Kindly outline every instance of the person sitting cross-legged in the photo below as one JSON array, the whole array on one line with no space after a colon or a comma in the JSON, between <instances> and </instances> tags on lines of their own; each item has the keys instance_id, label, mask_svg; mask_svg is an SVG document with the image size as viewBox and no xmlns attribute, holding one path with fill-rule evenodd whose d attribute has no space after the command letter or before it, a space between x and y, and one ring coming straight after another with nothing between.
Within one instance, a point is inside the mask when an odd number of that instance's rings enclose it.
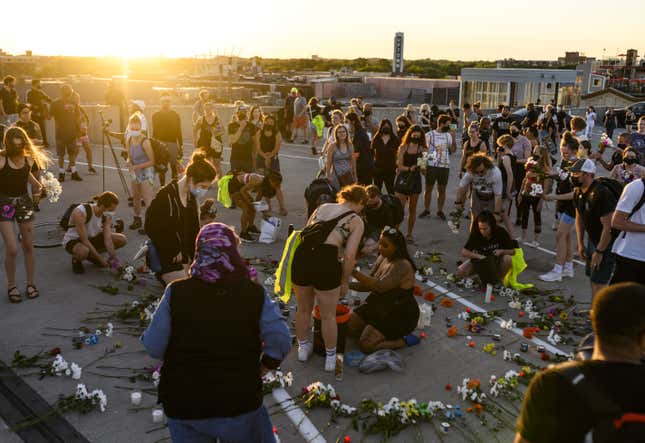
<instances>
[{"instance_id":1,"label":"person sitting cross-legged","mask_svg":"<svg viewBox=\"0 0 645 443\"><path fill-rule=\"evenodd\" d=\"M383 349L397 349L419 343L417 336L410 335L417 325L419 317L419 308L413 294L415 266L409 254L404 236L397 228L385 227L379 239L379 255L371 272L367 275L355 270L351 275L359 282L350 284L351 289L363 292L371 291L365 304L354 310L349 319L348 330L350 335L359 336L359 346L362 352L370 353Z\"/></svg>"}]
</instances>

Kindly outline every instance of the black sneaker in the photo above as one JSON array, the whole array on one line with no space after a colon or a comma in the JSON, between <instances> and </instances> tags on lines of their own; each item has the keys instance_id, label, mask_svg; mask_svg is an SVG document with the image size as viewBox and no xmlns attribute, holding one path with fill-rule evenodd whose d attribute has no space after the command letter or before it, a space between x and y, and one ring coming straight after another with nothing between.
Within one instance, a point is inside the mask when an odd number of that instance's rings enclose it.
<instances>
[{"instance_id":1,"label":"black sneaker","mask_svg":"<svg viewBox=\"0 0 645 443\"><path fill-rule=\"evenodd\" d=\"M425 210L417 217L421 218L425 218L430 216L431 215L429 211L427 210Z\"/></svg>"},{"instance_id":2,"label":"black sneaker","mask_svg":"<svg viewBox=\"0 0 645 443\"><path fill-rule=\"evenodd\" d=\"M442 220L447 220L446 216L443 211L439 211L438 213L437 211L437 216Z\"/></svg>"},{"instance_id":3,"label":"black sneaker","mask_svg":"<svg viewBox=\"0 0 645 443\"><path fill-rule=\"evenodd\" d=\"M38 212L40 212L39 204L38 203L34 203L32 209L33 207L33 211Z\"/></svg>"},{"instance_id":4,"label":"black sneaker","mask_svg":"<svg viewBox=\"0 0 645 443\"><path fill-rule=\"evenodd\" d=\"M129 227L130 230L137 230L142 227L142 221L141 217L139 217L135 216L132 223Z\"/></svg>"},{"instance_id":5,"label":"black sneaker","mask_svg":"<svg viewBox=\"0 0 645 443\"><path fill-rule=\"evenodd\" d=\"M72 262L72 269L75 274L83 274L85 271L84 267L81 261L79 261L75 259L73 259Z\"/></svg>"},{"instance_id":6,"label":"black sneaker","mask_svg":"<svg viewBox=\"0 0 645 443\"><path fill-rule=\"evenodd\" d=\"M61 182L61 183L65 181L65 173L59 173L58 177L58 181Z\"/></svg>"},{"instance_id":7,"label":"black sneaker","mask_svg":"<svg viewBox=\"0 0 645 443\"><path fill-rule=\"evenodd\" d=\"M74 182L75 181L83 181L83 180L80 176L77 171L76 171L71 174L71 177Z\"/></svg>"},{"instance_id":8,"label":"black sneaker","mask_svg":"<svg viewBox=\"0 0 645 443\"><path fill-rule=\"evenodd\" d=\"M259 229L254 225L251 225L247 230L248 233L255 234L259 234L261 233Z\"/></svg>"},{"instance_id":9,"label":"black sneaker","mask_svg":"<svg viewBox=\"0 0 645 443\"><path fill-rule=\"evenodd\" d=\"M256 241L256 240L251 234L247 232L244 232L239 235L241 241L245 243L252 243Z\"/></svg>"}]
</instances>

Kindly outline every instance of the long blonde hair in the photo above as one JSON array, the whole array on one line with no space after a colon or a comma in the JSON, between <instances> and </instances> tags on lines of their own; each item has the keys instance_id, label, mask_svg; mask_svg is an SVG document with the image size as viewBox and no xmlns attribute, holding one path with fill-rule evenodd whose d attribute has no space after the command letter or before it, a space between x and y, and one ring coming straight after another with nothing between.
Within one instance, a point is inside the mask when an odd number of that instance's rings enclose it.
<instances>
[{"instance_id":1,"label":"long blonde hair","mask_svg":"<svg viewBox=\"0 0 645 443\"><path fill-rule=\"evenodd\" d=\"M22 154L26 157L32 159L39 169L43 170L46 169L51 160L49 154L44 150L34 145L29 138L26 132L21 128L17 126L12 126L5 131L3 142L5 149L0 150L0 154L8 158L8 152L7 148L10 144L13 145L13 140L16 138L20 138L24 141Z\"/></svg>"}]
</instances>

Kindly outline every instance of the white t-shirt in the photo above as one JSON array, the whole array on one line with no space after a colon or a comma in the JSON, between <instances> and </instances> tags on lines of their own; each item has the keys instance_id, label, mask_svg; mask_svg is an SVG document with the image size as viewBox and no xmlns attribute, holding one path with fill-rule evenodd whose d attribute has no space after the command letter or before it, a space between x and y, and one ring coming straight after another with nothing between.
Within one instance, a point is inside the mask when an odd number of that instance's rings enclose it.
<instances>
[{"instance_id":1,"label":"white t-shirt","mask_svg":"<svg viewBox=\"0 0 645 443\"><path fill-rule=\"evenodd\" d=\"M463 176L459 184L460 189L472 185L472 198L477 198L484 201L490 200L496 196L502 195L503 187L502 175L500 170L496 165L492 169L488 170L484 176L480 176L476 174L472 174L468 172Z\"/></svg>"},{"instance_id":2,"label":"white t-shirt","mask_svg":"<svg viewBox=\"0 0 645 443\"><path fill-rule=\"evenodd\" d=\"M87 234L88 238L96 237L98 235L103 232L102 217L92 214L92 216L88 223L86 223ZM70 223L68 230L66 231L62 242L64 247L68 242L72 240L79 239L79 235L74 224ZM87 216L85 206L82 204L78 205L72 213L72 217L75 211L79 211ZM91 207L94 208L95 204L90 204Z\"/></svg>"},{"instance_id":3,"label":"white t-shirt","mask_svg":"<svg viewBox=\"0 0 645 443\"><path fill-rule=\"evenodd\" d=\"M586 120L587 126L594 126L595 124L596 117L596 113L594 112L590 112L586 114Z\"/></svg>"},{"instance_id":4,"label":"white t-shirt","mask_svg":"<svg viewBox=\"0 0 645 443\"><path fill-rule=\"evenodd\" d=\"M449 150L452 145L452 135L448 132L441 132L433 130L425 134L430 156L430 160L428 162L428 166L433 167L446 168L450 168L450 155Z\"/></svg>"},{"instance_id":5,"label":"white t-shirt","mask_svg":"<svg viewBox=\"0 0 645 443\"><path fill-rule=\"evenodd\" d=\"M631 259L645 262L645 233L641 232L621 232L617 239L616 239L612 248L612 252L623 257ZM615 210L629 214L639 201L645 190L642 180L636 180L626 185L618 202ZM645 224L645 204L635 213L628 220L637 224Z\"/></svg>"}]
</instances>

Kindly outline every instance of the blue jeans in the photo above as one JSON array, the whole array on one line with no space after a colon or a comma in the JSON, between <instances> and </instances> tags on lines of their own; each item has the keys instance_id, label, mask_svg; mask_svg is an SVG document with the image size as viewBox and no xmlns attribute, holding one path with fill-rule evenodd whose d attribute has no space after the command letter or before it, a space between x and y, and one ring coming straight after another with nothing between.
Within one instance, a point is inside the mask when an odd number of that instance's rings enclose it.
<instances>
[{"instance_id":1,"label":"blue jeans","mask_svg":"<svg viewBox=\"0 0 645 443\"><path fill-rule=\"evenodd\" d=\"M234 417L213 418L196 420L189 420L168 418L168 425L173 443L213 443L218 439L223 443L275 443L272 425L266 408L262 406L257 410Z\"/></svg>"}]
</instances>

